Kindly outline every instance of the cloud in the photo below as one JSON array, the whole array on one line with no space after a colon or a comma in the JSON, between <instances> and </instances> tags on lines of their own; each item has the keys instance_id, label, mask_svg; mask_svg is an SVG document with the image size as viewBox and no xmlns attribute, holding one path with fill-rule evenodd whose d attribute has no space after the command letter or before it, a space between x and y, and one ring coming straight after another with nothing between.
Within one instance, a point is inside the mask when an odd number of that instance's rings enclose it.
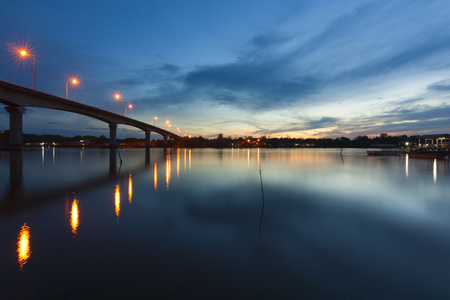
<instances>
[{"instance_id":1,"label":"cloud","mask_svg":"<svg viewBox=\"0 0 450 300\"><path fill-rule=\"evenodd\" d=\"M200 90L206 93L217 91L225 91L229 96L225 98L228 104L242 105L247 107L259 109L266 109L286 104L293 100L312 94L319 88L320 83L316 78L310 77L300 77L296 76L286 77L279 73L280 67L276 63L266 62L237 64L236 63L220 66L205 67L188 73L185 79L185 82L189 89Z\"/></svg>"}]
</instances>

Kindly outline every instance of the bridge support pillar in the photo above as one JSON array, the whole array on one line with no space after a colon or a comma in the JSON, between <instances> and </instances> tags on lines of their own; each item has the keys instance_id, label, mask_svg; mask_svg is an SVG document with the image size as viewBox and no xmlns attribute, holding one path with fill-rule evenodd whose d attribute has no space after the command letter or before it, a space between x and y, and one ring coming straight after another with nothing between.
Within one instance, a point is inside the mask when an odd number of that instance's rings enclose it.
<instances>
[{"instance_id":1,"label":"bridge support pillar","mask_svg":"<svg viewBox=\"0 0 450 300\"><path fill-rule=\"evenodd\" d=\"M169 137L165 136L164 137L164 147L167 147L167 138Z\"/></svg>"},{"instance_id":2,"label":"bridge support pillar","mask_svg":"<svg viewBox=\"0 0 450 300\"><path fill-rule=\"evenodd\" d=\"M110 148L116 148L117 146L117 124L109 124L110 132Z\"/></svg>"},{"instance_id":3,"label":"bridge support pillar","mask_svg":"<svg viewBox=\"0 0 450 300\"><path fill-rule=\"evenodd\" d=\"M10 115L10 138L9 145L12 150L21 150L23 142L23 120L22 116L26 109L21 106L9 106L5 108Z\"/></svg>"},{"instance_id":4,"label":"bridge support pillar","mask_svg":"<svg viewBox=\"0 0 450 300\"><path fill-rule=\"evenodd\" d=\"M149 131L145 131L145 144L146 148L149 148L150 146L150 138L151 132Z\"/></svg>"}]
</instances>

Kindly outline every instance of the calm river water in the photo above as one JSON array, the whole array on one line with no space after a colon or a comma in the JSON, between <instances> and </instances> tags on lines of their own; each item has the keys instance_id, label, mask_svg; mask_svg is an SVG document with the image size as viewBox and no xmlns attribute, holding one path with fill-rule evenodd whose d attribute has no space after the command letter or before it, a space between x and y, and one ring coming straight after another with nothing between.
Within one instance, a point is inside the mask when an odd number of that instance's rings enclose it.
<instances>
[{"instance_id":1,"label":"calm river water","mask_svg":"<svg viewBox=\"0 0 450 300\"><path fill-rule=\"evenodd\" d=\"M47 149L0 154L0 299L306 299L449 299L450 295L450 169L448 160L425 160L406 157L368 157L364 150L344 149L341 157L339 149L191 149L120 149L120 156L114 151L99 149Z\"/></svg>"}]
</instances>

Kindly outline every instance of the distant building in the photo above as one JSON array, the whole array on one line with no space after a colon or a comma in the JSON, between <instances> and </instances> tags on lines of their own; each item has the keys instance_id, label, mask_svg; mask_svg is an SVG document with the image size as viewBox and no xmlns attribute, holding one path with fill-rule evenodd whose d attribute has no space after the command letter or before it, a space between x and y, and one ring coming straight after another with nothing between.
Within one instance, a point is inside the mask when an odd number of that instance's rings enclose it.
<instances>
[{"instance_id":1,"label":"distant building","mask_svg":"<svg viewBox=\"0 0 450 300\"><path fill-rule=\"evenodd\" d=\"M434 135L427 135L419 136L417 137L419 141L419 147L440 148L449 148L450 146L450 134L438 134Z\"/></svg>"}]
</instances>

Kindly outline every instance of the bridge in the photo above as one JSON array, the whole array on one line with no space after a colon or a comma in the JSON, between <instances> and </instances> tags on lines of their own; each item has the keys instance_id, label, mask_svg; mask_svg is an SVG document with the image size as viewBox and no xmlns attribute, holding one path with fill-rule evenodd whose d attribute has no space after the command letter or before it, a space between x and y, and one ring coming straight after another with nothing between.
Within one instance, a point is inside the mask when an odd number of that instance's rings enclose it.
<instances>
[{"instance_id":1,"label":"bridge","mask_svg":"<svg viewBox=\"0 0 450 300\"><path fill-rule=\"evenodd\" d=\"M173 133L149 124L104 110L64 98L52 95L4 81L0 80L0 103L3 103L10 116L10 145L11 149L21 149L23 142L23 114L26 110L26 107L34 107L52 109L76 113L100 120L108 124L110 131L110 146L113 148L117 147L117 127L119 124L132 126L140 129L145 132L145 141L146 147L150 147L150 133L155 132L163 136L165 145L167 144L167 138L169 137L174 139L181 140L181 137Z\"/></svg>"}]
</instances>

